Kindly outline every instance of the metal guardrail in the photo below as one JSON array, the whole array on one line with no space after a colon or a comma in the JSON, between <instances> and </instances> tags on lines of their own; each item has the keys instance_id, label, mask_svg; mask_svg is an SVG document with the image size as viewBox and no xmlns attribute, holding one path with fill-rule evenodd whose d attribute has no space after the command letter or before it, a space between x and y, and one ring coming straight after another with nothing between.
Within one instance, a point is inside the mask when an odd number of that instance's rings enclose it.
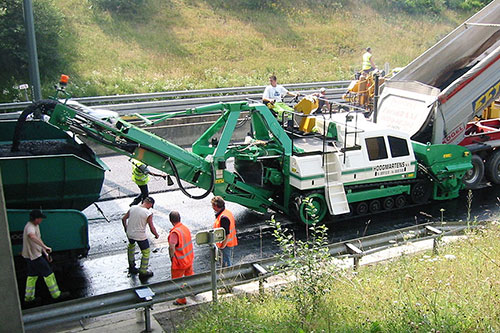
<instances>
[{"instance_id":1,"label":"metal guardrail","mask_svg":"<svg viewBox=\"0 0 500 333\"><path fill-rule=\"evenodd\" d=\"M73 99L86 105L98 105L102 108L108 108L114 110L120 110L120 106L115 105L135 104L128 102L137 101L164 100L163 103L167 102L166 100L187 100L197 105L208 104L223 101L234 101L249 98L260 99L265 86L252 86L248 87L243 87L189 90L152 93L87 97L73 98ZM332 89L341 89L343 93L345 89L351 81L324 81L321 82L286 84L286 88L292 91L304 92L323 87L328 88L327 92ZM0 111L8 112L21 110L27 107L31 102L21 102L17 103L4 103L0 104ZM144 112L163 112L184 110L186 105L194 105L184 103L182 109L168 109L169 105L163 105L160 103L160 108L144 106L150 110ZM178 105L173 101L171 107ZM133 110L139 110L136 106ZM200 104L195 103L200 100ZM126 107L121 106L121 110ZM225 100L221 99L224 96Z\"/></svg>"},{"instance_id":2,"label":"metal guardrail","mask_svg":"<svg viewBox=\"0 0 500 333\"><path fill-rule=\"evenodd\" d=\"M149 308L153 304L204 292L211 290L211 273L207 272L179 279L160 282L92 297L67 301L23 311L24 327L30 331L65 323L141 307ZM460 233L467 229L476 226L470 226L465 223L450 223L432 222L342 242L332 244L328 246L330 254L334 257L351 257L358 261L361 256L383 250L398 245L402 245L417 241L421 241ZM248 283L252 281L261 280L271 275L272 267L282 264L277 256L252 263L247 263L219 270L218 283L221 287L225 286L229 287ZM135 290L148 287L156 294L150 301L142 301L136 294ZM354 254L352 248L358 249Z\"/></svg>"}]
</instances>

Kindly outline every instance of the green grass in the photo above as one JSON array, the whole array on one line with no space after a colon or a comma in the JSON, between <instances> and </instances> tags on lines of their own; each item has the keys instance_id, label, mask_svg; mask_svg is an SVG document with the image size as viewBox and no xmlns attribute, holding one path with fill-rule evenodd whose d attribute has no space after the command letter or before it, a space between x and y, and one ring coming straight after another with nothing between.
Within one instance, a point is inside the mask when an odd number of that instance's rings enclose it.
<instances>
[{"instance_id":1,"label":"green grass","mask_svg":"<svg viewBox=\"0 0 500 333\"><path fill-rule=\"evenodd\" d=\"M351 79L355 71L360 69L361 56L366 46L372 47L376 64L382 68L387 61L392 68L406 65L472 14L447 10L438 15L411 15L379 5L373 1L353 0L326 1L327 5L292 6L293 1L284 2L288 7L269 10L252 10L234 6L225 1L195 0L148 0L138 13L119 15L93 7L90 0L69 0L55 2L65 17L63 41L60 51L67 64L63 72L71 77L69 90L76 96L85 96L255 85L266 85L270 74L276 74L281 83L287 83ZM60 72L41 77L44 96L50 96ZM5 97L9 95L10 87L1 87ZM10 86L25 83L21 82L9 82Z\"/></svg>"},{"instance_id":2,"label":"green grass","mask_svg":"<svg viewBox=\"0 0 500 333\"><path fill-rule=\"evenodd\" d=\"M164 91L169 90L209 88L266 84L268 75L275 73L282 83L350 79L360 65L363 48L369 45L374 51L374 59L381 68L386 61L393 67L405 65L462 22L467 15L448 11L440 17L412 16L399 12L381 12L360 1L351 1L340 7L312 9L297 8L286 11L271 11L239 10L217 7L207 0L173 0L169 1L151 0L137 15L121 16L92 8L87 1L69 0L57 3L66 17L66 28L71 32L65 39L66 48L71 49L71 64L65 73L72 77L71 91L78 96ZM43 78L45 95L50 94L53 78Z\"/></svg>"},{"instance_id":3,"label":"green grass","mask_svg":"<svg viewBox=\"0 0 500 333\"><path fill-rule=\"evenodd\" d=\"M375 332L498 332L500 328L500 224L496 222L487 228L468 233L467 238L441 248L441 255L434 256L430 253L404 257L392 262L361 268L359 272L339 271L330 277L330 282L324 285L329 291L322 301L317 312L304 322L295 311L293 285L280 291L269 292L262 296L248 296L225 299L216 306L211 306L199 313L182 327L177 327L179 332Z\"/></svg>"}]
</instances>

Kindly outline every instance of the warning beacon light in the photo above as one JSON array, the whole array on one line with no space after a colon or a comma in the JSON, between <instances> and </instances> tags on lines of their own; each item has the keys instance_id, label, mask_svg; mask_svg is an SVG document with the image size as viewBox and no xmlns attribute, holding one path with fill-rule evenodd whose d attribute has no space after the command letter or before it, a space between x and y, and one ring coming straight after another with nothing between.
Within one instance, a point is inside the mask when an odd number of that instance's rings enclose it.
<instances>
[{"instance_id":1,"label":"warning beacon light","mask_svg":"<svg viewBox=\"0 0 500 333\"><path fill-rule=\"evenodd\" d=\"M69 80L69 76L64 74L62 74L60 78L60 82L59 82L61 86L66 86Z\"/></svg>"}]
</instances>

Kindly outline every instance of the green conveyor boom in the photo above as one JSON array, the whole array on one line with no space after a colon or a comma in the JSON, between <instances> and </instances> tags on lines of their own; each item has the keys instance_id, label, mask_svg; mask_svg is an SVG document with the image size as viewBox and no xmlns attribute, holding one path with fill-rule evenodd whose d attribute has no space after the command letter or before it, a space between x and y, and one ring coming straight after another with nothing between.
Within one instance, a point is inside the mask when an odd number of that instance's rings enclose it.
<instances>
[{"instance_id":1,"label":"green conveyor boom","mask_svg":"<svg viewBox=\"0 0 500 333\"><path fill-rule=\"evenodd\" d=\"M122 119L112 123L98 119L72 108L68 105L50 100L39 102L41 111L50 116L49 123L62 130L70 130L75 133L84 135L113 150L142 162L175 177L182 192L192 198L201 199L212 193L257 211L264 212L269 208L288 214L291 191L288 179L290 158L292 151L292 142L268 108L261 104L250 104L246 102L221 103L204 106L173 114L167 114L159 119L162 121L178 114L201 114L219 111L222 115L193 145L192 153L154 134L144 130ZM246 182L236 173L226 170L226 162L230 157L256 162L270 155L277 156L274 165L279 165L276 170L267 170L276 186L260 186ZM254 139L266 144L250 149L238 149L242 146L233 147L230 143L238 121L242 112L249 113L251 118ZM192 195L184 189L181 180L207 191L200 195ZM276 171L283 174L283 179L276 177ZM217 141L213 139L217 135Z\"/></svg>"}]
</instances>

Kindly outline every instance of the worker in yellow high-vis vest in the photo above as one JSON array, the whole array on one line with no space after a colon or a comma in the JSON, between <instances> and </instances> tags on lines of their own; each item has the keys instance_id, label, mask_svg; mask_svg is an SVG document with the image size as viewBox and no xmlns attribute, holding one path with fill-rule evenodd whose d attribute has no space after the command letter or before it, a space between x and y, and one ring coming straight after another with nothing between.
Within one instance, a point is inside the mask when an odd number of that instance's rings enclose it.
<instances>
[{"instance_id":1,"label":"worker in yellow high-vis vest","mask_svg":"<svg viewBox=\"0 0 500 333\"><path fill-rule=\"evenodd\" d=\"M133 201L130 206L136 205L142 202L145 198L149 196L148 184L149 180L149 175L157 176L166 179L166 175L155 173L149 170L149 168L143 163L137 160L132 159L132 179L136 184L139 188L141 192Z\"/></svg>"},{"instance_id":2,"label":"worker in yellow high-vis vest","mask_svg":"<svg viewBox=\"0 0 500 333\"><path fill-rule=\"evenodd\" d=\"M368 47L367 46L366 51L363 55L362 70L364 74L367 74L376 69L376 65L374 63L372 54L371 49L372 48Z\"/></svg>"},{"instance_id":3,"label":"worker in yellow high-vis vest","mask_svg":"<svg viewBox=\"0 0 500 333\"><path fill-rule=\"evenodd\" d=\"M52 260L50 256L52 249L43 242L40 231L39 226L46 217L40 210L35 209L30 212L30 216L23 233L23 242L22 255L26 262L27 268L27 277L24 301L26 305L33 305L39 301L35 297L35 288L38 277L42 276L49 290L51 297L56 300L67 299L70 295L69 293L60 291L54 274L49 264Z\"/></svg>"}]
</instances>

